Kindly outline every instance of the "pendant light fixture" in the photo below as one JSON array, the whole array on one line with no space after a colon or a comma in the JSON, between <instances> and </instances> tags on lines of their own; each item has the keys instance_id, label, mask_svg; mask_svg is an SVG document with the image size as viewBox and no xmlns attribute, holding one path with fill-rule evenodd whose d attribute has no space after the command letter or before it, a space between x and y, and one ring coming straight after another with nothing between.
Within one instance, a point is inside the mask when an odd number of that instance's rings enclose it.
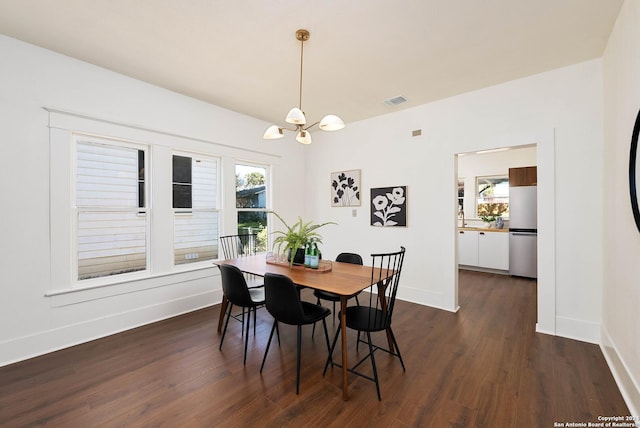
<instances>
[{"instance_id":1,"label":"pendant light fixture","mask_svg":"<svg viewBox=\"0 0 640 428\"><path fill-rule=\"evenodd\" d=\"M304 112L302 110L302 89L304 42L309 40L310 34L308 30L300 29L295 32L296 37L301 43L300 68L299 93L299 101L298 106L291 109L284 120L288 123L294 125L294 128L282 127L275 125L270 126L265 132L263 136L264 139L278 139L283 137L285 129L297 133L296 140L302 144L311 144L312 140L311 135L308 130L317 124L321 130L328 131L333 131L343 129L345 125L341 118L335 115L331 114L325 116L318 122L312 123L311 125L305 126L307 122Z\"/></svg>"}]
</instances>

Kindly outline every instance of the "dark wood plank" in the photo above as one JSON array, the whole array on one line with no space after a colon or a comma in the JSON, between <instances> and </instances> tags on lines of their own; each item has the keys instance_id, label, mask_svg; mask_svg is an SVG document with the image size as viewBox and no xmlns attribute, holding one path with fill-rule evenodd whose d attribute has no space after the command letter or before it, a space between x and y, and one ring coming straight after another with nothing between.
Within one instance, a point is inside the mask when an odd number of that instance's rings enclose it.
<instances>
[{"instance_id":1,"label":"dark wood plank","mask_svg":"<svg viewBox=\"0 0 640 428\"><path fill-rule=\"evenodd\" d=\"M553 426L553 422L595 422L598 415L628 415L628 411L597 345L535 333L536 307L536 281L469 271L460 271L460 311L455 314L398 300L393 326L408 371L404 373L397 359L380 352L376 353L381 385L382 403L377 400L374 384L366 380L349 374L350 401L343 401L341 371L336 367L321 376L327 351L320 325L312 339L310 326L303 328L302 361L300 395L295 395L295 327L281 326L281 347L274 341L262 376L259 369L272 321L264 309L258 312L257 334L250 333L247 366L242 365L241 323L231 321L222 352L218 350L220 336L216 330L220 305L0 368L0 426L27 426L82 427L93 426L244 427L248 426L405 427L498 427ZM349 332L347 349L349 361L356 362L355 332ZM339 325L328 318L331 335ZM302 291L306 300L314 301L310 290ZM387 343L383 332L373 340ZM370 365L365 364L361 370L371 372Z\"/></svg>"}]
</instances>

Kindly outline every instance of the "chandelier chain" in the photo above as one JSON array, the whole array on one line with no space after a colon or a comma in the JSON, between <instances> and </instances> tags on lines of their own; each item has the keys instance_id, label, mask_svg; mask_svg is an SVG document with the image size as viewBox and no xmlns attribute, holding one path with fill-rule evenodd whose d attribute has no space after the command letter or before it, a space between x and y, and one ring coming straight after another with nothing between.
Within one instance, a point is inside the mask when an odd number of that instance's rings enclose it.
<instances>
[{"instance_id":1,"label":"chandelier chain","mask_svg":"<svg viewBox=\"0 0 640 428\"><path fill-rule=\"evenodd\" d=\"M301 48L300 65L300 69L299 90L299 108L302 112L302 99L303 77L303 69L304 47L304 39L301 39Z\"/></svg>"}]
</instances>

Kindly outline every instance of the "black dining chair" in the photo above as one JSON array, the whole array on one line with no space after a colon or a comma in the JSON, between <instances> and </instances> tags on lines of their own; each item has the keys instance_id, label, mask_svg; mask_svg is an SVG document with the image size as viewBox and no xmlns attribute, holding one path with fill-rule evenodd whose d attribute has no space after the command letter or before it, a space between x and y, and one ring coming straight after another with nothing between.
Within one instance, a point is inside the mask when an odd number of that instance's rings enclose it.
<instances>
[{"instance_id":1,"label":"black dining chair","mask_svg":"<svg viewBox=\"0 0 640 428\"><path fill-rule=\"evenodd\" d=\"M321 319L323 323L327 350L329 350L329 341L325 319L330 313L330 309L308 302L302 301L300 297L300 290L289 277L283 275L267 273L264 278L265 282L265 305L268 312L273 316L274 320L263 358L260 371L262 373L269 350L273 335L277 328L279 322L297 326L297 353L296 376L296 394L299 394L302 330L302 326L315 323Z\"/></svg>"},{"instance_id":2,"label":"black dining chair","mask_svg":"<svg viewBox=\"0 0 640 428\"><path fill-rule=\"evenodd\" d=\"M219 237L219 244L221 248L224 259L232 259L240 257L244 257L256 254L257 244L257 234L238 234L234 235L228 235ZM263 287L263 281L261 277L254 275L242 273L249 288L256 288ZM241 322L244 327L245 308L242 308L242 312L238 314L233 314L230 316Z\"/></svg>"},{"instance_id":3,"label":"black dining chair","mask_svg":"<svg viewBox=\"0 0 640 428\"><path fill-rule=\"evenodd\" d=\"M237 234L235 235L228 235L219 237L219 243L222 250L223 257L226 259L230 259L255 255L257 251L257 234ZM262 278L249 274L244 274L246 280L250 288L263 286Z\"/></svg>"},{"instance_id":4,"label":"black dining chair","mask_svg":"<svg viewBox=\"0 0 640 428\"><path fill-rule=\"evenodd\" d=\"M368 294L368 305L348 306L345 312L346 324L347 328L358 331L358 343L363 342L360 338L360 333L365 333L369 350L368 354L348 370L352 373L374 382L379 400L381 400L379 382L374 353L379 350L398 357L404 371L406 371L404 363L396 340L391 327L394 308L405 252L405 246L397 252L371 255L373 260L371 274L371 285ZM388 343L388 349L373 344L370 333L385 331ZM366 375L361 372L356 371L357 367L370 357L374 377ZM337 329L325 366L323 376L330 364L340 366L331 359L341 329Z\"/></svg>"},{"instance_id":5,"label":"black dining chair","mask_svg":"<svg viewBox=\"0 0 640 428\"><path fill-rule=\"evenodd\" d=\"M246 322L246 330L244 336L244 363L246 366L246 358L249 335L249 329L252 309L254 313L254 333L255 335L256 315L257 308L265 304L265 291L263 287L259 288L249 288L242 272L237 267L230 265L222 264L218 266L221 273L223 292L228 300L228 305L226 318L219 347L221 351L231 313L234 305L244 308L248 308L248 316ZM245 323L243 323L243 331L245 327Z\"/></svg>"},{"instance_id":6,"label":"black dining chair","mask_svg":"<svg viewBox=\"0 0 640 428\"><path fill-rule=\"evenodd\" d=\"M333 302L334 321L335 319L335 310L336 302L340 302L340 296L334 293L329 292L321 290L314 290L314 295L317 299L317 304L320 304L320 300L325 300ZM336 262L350 263L353 264L363 265L363 261L362 257L358 254L354 253L348 253L344 252L339 254L336 258ZM357 302L358 293L350 297L355 297Z\"/></svg>"},{"instance_id":7,"label":"black dining chair","mask_svg":"<svg viewBox=\"0 0 640 428\"><path fill-rule=\"evenodd\" d=\"M333 302L333 320L335 324L336 302L339 302L341 298L339 295L327 291L319 290L314 290L314 295L317 299L317 304L320 305L322 299L324 300ZM339 262L363 265L363 260L360 255L355 253L344 252L337 255L335 262ZM359 292L353 296L349 297L355 297L357 303L359 306L358 296ZM312 338L315 333L315 323L312 332Z\"/></svg>"}]
</instances>

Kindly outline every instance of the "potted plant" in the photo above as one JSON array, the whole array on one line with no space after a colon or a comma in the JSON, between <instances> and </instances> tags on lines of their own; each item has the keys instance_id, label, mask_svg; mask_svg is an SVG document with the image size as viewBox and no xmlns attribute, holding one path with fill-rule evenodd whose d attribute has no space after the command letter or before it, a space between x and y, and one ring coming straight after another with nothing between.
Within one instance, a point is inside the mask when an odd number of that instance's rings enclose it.
<instances>
[{"instance_id":1,"label":"potted plant","mask_svg":"<svg viewBox=\"0 0 640 428\"><path fill-rule=\"evenodd\" d=\"M508 205L504 203L486 203L479 205L478 212L480 219L487 224L489 228L496 224L496 220L501 219L503 213L507 211Z\"/></svg>"},{"instance_id":2,"label":"potted plant","mask_svg":"<svg viewBox=\"0 0 640 428\"><path fill-rule=\"evenodd\" d=\"M480 218L484 223L487 223L487 227L490 228L491 228L493 222L495 222L498 217L499 216L493 215L481 215Z\"/></svg>"},{"instance_id":3,"label":"potted plant","mask_svg":"<svg viewBox=\"0 0 640 428\"><path fill-rule=\"evenodd\" d=\"M274 247L278 253L286 255L290 263L290 268L295 264L304 264L304 251L307 241L315 238L317 242L322 243L322 237L318 234L317 229L329 224L338 224L334 222L327 222L319 224L312 224L312 222L304 222L300 216L297 222L290 226L280 215L273 211L270 211L286 226L286 231L278 231L272 232L277 235L273 242Z\"/></svg>"}]
</instances>

